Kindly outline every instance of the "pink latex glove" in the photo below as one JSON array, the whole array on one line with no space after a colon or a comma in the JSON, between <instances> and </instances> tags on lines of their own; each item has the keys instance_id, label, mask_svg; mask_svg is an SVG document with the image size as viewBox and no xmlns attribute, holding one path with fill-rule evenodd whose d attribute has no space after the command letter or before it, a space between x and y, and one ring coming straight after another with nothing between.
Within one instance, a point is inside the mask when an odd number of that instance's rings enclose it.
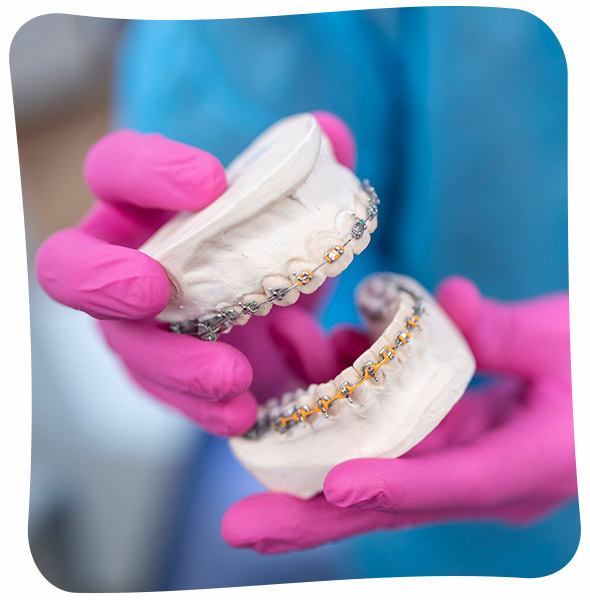
<instances>
[{"instance_id":1,"label":"pink latex glove","mask_svg":"<svg viewBox=\"0 0 590 600\"><path fill-rule=\"evenodd\" d=\"M466 336L481 371L502 376L494 383L468 392L434 431L408 453L398 459L358 459L339 464L326 476L323 493L307 501L282 493L264 493L242 499L228 510L222 521L221 534L231 546L252 548L261 553L277 553L303 549L378 529L397 528L452 519L497 519L518 522L534 519L577 493L574 449L570 361L568 294L558 293L524 301L507 303L482 298L475 285L459 277L446 280L437 292L439 301ZM314 360L336 346L343 362L366 348L367 342L358 332L339 330L330 342L317 337L303 346L293 328L285 321L276 333L292 351L306 353L300 365L312 380L320 375L313 371Z\"/></svg>"},{"instance_id":2,"label":"pink latex glove","mask_svg":"<svg viewBox=\"0 0 590 600\"><path fill-rule=\"evenodd\" d=\"M220 435L236 435L244 432L255 423L257 407L254 393L264 396L289 384L291 376L289 367L273 349L268 329L276 306L268 317L251 319L246 333L238 328L217 343L205 342L189 336L170 333L165 326L153 319L168 303L170 291L167 274L156 261L136 249L179 210L199 210L211 203L227 188L224 169L216 158L204 151L154 134L144 135L127 129L109 134L93 146L87 156L84 170L88 185L99 201L77 227L57 232L42 245L36 260L37 277L45 291L57 301L100 319L100 327L110 347L119 355L132 378L153 396L180 410L210 432ZM352 167L355 159L354 140L346 125L333 114L317 112L316 117L331 140L337 157L343 164ZM313 301L305 296L296 306L279 310L296 315ZM314 302L322 295L316 292Z\"/></svg>"}]
</instances>

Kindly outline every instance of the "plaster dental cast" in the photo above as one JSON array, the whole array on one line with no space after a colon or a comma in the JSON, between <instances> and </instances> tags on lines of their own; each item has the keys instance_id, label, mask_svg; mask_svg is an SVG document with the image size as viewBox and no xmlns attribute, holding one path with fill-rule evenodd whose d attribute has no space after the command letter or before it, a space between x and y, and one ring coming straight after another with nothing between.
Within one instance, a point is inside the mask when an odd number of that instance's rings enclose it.
<instances>
[{"instance_id":1,"label":"plaster dental cast","mask_svg":"<svg viewBox=\"0 0 590 600\"><path fill-rule=\"evenodd\" d=\"M473 284L459 278L445 282L435 300L415 280L381 272L360 283L356 302L367 323L368 332L344 327L329 336L317 326L309 309L328 278L338 274L368 243L378 221L378 192L350 172L355 148L347 128L334 115L296 115L270 129L228 168L227 177L218 161L206 152L156 136L126 131L111 133L92 149L85 165L88 183L100 201L78 227L50 237L37 256L37 274L46 291L57 300L99 318L108 344L119 354L136 382L156 397L181 410L212 433L229 436L236 457L273 492L245 498L230 509L222 523L222 535L231 544L271 553L304 548L374 529L462 516L524 519L540 514L575 492L569 361L568 295L558 294L507 306L481 297ZM480 392L468 392L456 406L472 376L475 362L479 368L512 377ZM403 244L402 225L387 234Z\"/></svg>"},{"instance_id":2,"label":"plaster dental cast","mask_svg":"<svg viewBox=\"0 0 590 600\"><path fill-rule=\"evenodd\" d=\"M314 116L306 113L281 120L253 142L227 169L229 189L214 203L198 213L182 213L168 223L140 248L165 268L174 291L169 304L158 318L173 322L172 330L212 341L235 325L244 325L253 317L267 315L274 304L289 305L298 300L299 293L311 294L330 276L338 276L367 245L377 226L379 197L374 189L336 161L331 145ZM458 331L416 281L380 275L364 286L358 296L373 329L374 345L332 381L317 381L307 388L287 391L281 398L262 399L255 427L244 437L231 440L234 454L268 489L309 497L321 492L324 478L334 465L351 458L385 456L395 457L407 451L434 428L462 395L475 369L474 359ZM425 331L421 323L426 303L430 310ZM380 300L382 305L371 308L371 302ZM272 429L285 435L267 434Z\"/></svg>"}]
</instances>

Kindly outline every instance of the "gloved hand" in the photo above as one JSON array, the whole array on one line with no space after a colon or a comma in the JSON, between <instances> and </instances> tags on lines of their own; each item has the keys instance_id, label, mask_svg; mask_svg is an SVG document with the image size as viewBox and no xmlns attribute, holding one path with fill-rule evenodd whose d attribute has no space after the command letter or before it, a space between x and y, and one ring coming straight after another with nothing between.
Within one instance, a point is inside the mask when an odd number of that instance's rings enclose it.
<instances>
[{"instance_id":1,"label":"gloved hand","mask_svg":"<svg viewBox=\"0 0 590 600\"><path fill-rule=\"evenodd\" d=\"M416 524L459 519L497 519L515 522L526 521L541 515L577 493L571 391L568 294L558 293L525 301L506 303L483 298L475 286L464 278L450 278L438 289L438 300L461 329L471 347L481 371L501 376L494 383L469 391L431 434L404 456L396 459L356 459L333 467L324 482L324 493L306 501L281 493L263 493L240 500L227 511L222 522L222 536L231 546L252 548L261 553L277 553L307 548L378 529L408 527ZM358 332L340 330L332 342L317 338L299 350L313 356L300 363L310 379L319 375L312 372L315 355L336 347L354 353L362 353L367 343ZM293 351L297 347L297 332L284 322L278 334Z\"/></svg>"},{"instance_id":2,"label":"gloved hand","mask_svg":"<svg viewBox=\"0 0 590 600\"><path fill-rule=\"evenodd\" d=\"M136 249L179 210L199 210L211 203L227 188L224 169L215 157L199 149L170 140L160 135L143 135L127 129L109 134L92 147L85 162L85 175L88 185L99 201L77 227L57 232L42 245L36 260L37 277L45 291L57 301L85 312L99 320L100 327L110 347L119 355L132 378L155 397L180 410L207 430L218 435L238 435L250 428L256 420L257 404L253 393L267 394L265 390L287 382L288 366L277 358L269 345L272 341L267 330L276 308L267 317L251 319L246 336L237 327L221 341L213 343L170 332L153 318L168 304L170 290L167 274L156 261ZM316 113L319 122L332 141L338 159L350 167L354 162L354 141L345 124L330 113ZM297 314L310 304L311 297L304 297L295 306L280 310ZM265 375L269 362L274 361L273 380Z\"/></svg>"}]
</instances>

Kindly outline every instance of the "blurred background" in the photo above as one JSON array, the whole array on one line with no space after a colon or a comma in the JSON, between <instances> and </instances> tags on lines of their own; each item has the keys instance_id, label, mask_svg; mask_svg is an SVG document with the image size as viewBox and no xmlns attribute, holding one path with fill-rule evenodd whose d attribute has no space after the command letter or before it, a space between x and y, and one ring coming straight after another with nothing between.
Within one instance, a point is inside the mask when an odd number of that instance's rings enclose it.
<instances>
[{"instance_id":1,"label":"blurred background","mask_svg":"<svg viewBox=\"0 0 590 600\"><path fill-rule=\"evenodd\" d=\"M532 15L508 9L395 9L247 20L162 22L123 21L55 14L39 17L23 25L14 38L10 54L29 264L33 381L33 421L29 541L35 562L48 581L67 591L94 592L203 588L331 579L415 575L485 575L535 577L557 571L573 556L580 537L578 505L574 500L538 522L522 528L489 523L452 523L397 532L380 532L298 554L266 557L227 547L218 534L221 515L233 501L260 488L230 457L226 442L207 434L131 385L90 318L52 302L40 289L33 274L34 256L41 242L53 232L76 223L93 201L81 175L85 152L111 128L125 126L159 133L207 149L226 163L268 125L287 114L316 109L333 110L351 125L359 146L359 174L370 178L386 201L372 256L363 254L338 282L345 297L351 298L355 281L373 260L380 268L408 273L432 289L446 274L459 273L474 279L486 294L509 299L567 288L567 75L564 55L552 32ZM350 302L330 306L322 317L325 325L356 319ZM391 239L398 222L404 222L405 240Z\"/></svg>"}]
</instances>

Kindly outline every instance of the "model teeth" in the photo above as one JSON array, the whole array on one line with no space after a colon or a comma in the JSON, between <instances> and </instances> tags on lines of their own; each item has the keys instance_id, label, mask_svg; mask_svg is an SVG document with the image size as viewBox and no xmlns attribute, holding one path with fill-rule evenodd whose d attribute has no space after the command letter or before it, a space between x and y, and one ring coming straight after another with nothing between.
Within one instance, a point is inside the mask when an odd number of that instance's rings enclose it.
<instances>
[{"instance_id":1,"label":"model teeth","mask_svg":"<svg viewBox=\"0 0 590 600\"><path fill-rule=\"evenodd\" d=\"M395 318L371 347L355 360L352 366L345 369L332 381L325 384L310 384L305 390L301 389L284 393L280 400L274 399L261 406L269 408L265 413L262 409L262 421L269 427L273 427L282 434L297 424L313 424L317 416L322 415L327 418L338 414L342 409L339 402L346 401L353 405L362 405L367 395L366 385L382 387L389 374L395 373L412 354L411 348L405 348L411 343L413 331L422 332L419 315L412 309L417 307L417 299L413 297L413 304L396 288L396 295L400 296ZM389 285L377 288L373 286L369 292L371 297L375 292L382 296L389 294ZM398 357L398 351L403 348L403 356ZM365 382L364 386L359 384Z\"/></svg>"},{"instance_id":2,"label":"model teeth","mask_svg":"<svg viewBox=\"0 0 590 600\"><path fill-rule=\"evenodd\" d=\"M267 402L265 403L264 408L266 408L267 416L272 419L277 418L280 414L282 409L281 404L278 398L272 398Z\"/></svg>"},{"instance_id":3,"label":"model teeth","mask_svg":"<svg viewBox=\"0 0 590 600\"><path fill-rule=\"evenodd\" d=\"M266 277L263 282L264 294L250 294L238 303L239 309L232 307L220 308L215 314L191 320L172 323L169 328L174 332L191 334L206 340L215 341L219 334L229 332L234 324L244 325L252 315L265 316L270 312L273 304L288 306L297 301L300 293L311 294L320 287L327 277L335 277L348 267L354 254L360 254L370 242L370 234L376 229L379 200L368 181L364 179L362 186L364 217L360 217L355 214L343 214L346 221L345 229L349 232L339 242L328 245L322 240L323 249L316 265L312 267L307 261L297 260L289 262L290 279L277 275ZM360 203L358 192L355 198L355 206Z\"/></svg>"},{"instance_id":4,"label":"model teeth","mask_svg":"<svg viewBox=\"0 0 590 600\"><path fill-rule=\"evenodd\" d=\"M344 254L344 248L337 244L327 252L324 255L326 260L331 263L335 262L338 259Z\"/></svg>"},{"instance_id":5,"label":"model teeth","mask_svg":"<svg viewBox=\"0 0 590 600\"><path fill-rule=\"evenodd\" d=\"M282 407L279 418L270 418L264 409L255 428L243 438L233 438L230 443L234 455L261 483L272 491L292 494L307 499L321 492L327 473L341 462L358 458L395 458L406 453L434 429L462 395L475 369L475 362L467 344L456 327L427 291L409 278L380 273L367 278L358 285L357 301L368 302L374 310L380 307L373 304L376 294L385 299L391 290L391 283L396 282L397 295L390 305L376 312L387 317L387 321L369 322L371 346L348 367L331 381L318 385L312 384L302 393L297 391L289 404ZM374 285L372 280L377 277L384 281ZM430 311L424 311L421 295Z\"/></svg>"}]
</instances>

